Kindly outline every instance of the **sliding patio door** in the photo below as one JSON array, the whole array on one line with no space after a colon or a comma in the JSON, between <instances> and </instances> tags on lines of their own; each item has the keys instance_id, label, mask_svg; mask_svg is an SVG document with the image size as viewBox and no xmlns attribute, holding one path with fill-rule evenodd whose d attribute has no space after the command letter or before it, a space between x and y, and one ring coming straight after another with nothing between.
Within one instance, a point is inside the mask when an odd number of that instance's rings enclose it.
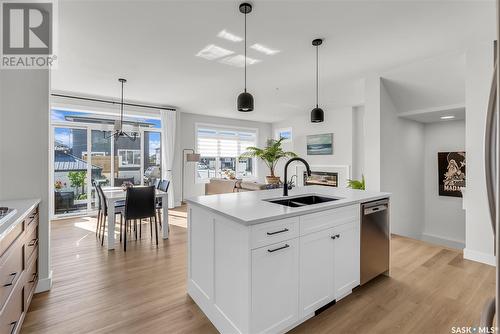
<instances>
[{"instance_id":1,"label":"sliding patio door","mask_svg":"<svg viewBox=\"0 0 500 334\"><path fill-rule=\"evenodd\" d=\"M53 130L53 136L54 140L53 145L53 166L54 176L53 191L54 214L58 215L76 213L86 212L88 208L87 201L89 167L86 158L88 148L87 143L87 129L82 128L64 127L55 127Z\"/></svg>"}]
</instances>

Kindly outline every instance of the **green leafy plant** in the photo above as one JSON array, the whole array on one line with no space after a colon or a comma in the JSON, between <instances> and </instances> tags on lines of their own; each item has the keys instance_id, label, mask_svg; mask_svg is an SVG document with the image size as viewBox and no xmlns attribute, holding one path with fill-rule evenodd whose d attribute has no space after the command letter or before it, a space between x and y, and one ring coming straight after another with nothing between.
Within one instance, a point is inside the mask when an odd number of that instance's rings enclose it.
<instances>
[{"instance_id":1,"label":"green leafy plant","mask_svg":"<svg viewBox=\"0 0 500 334\"><path fill-rule=\"evenodd\" d=\"M352 179L348 179L348 188L363 190L365 190L365 178L363 174L362 177L361 181Z\"/></svg>"},{"instance_id":2,"label":"green leafy plant","mask_svg":"<svg viewBox=\"0 0 500 334\"><path fill-rule=\"evenodd\" d=\"M72 187L79 188L81 187L81 193L85 193L85 189L84 189L86 178L86 171L82 171L74 172L73 171L68 173L68 179L70 180L71 184Z\"/></svg>"},{"instance_id":3,"label":"green leafy plant","mask_svg":"<svg viewBox=\"0 0 500 334\"><path fill-rule=\"evenodd\" d=\"M255 157L261 159L266 165L269 168L271 177L275 177L275 169L277 164L280 159L290 157L298 157L294 152L287 151L283 151L282 142L285 138L281 138L278 140L272 139L268 140L267 146L263 149L255 147L248 147L246 152L241 155L240 158L253 158Z\"/></svg>"}]
</instances>

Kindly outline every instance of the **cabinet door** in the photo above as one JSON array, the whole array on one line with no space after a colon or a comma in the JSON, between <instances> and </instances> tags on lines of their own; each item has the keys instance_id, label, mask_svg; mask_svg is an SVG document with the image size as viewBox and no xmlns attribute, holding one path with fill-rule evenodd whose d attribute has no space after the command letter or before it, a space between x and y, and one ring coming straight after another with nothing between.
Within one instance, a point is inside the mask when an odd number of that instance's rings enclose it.
<instances>
[{"instance_id":1,"label":"cabinet door","mask_svg":"<svg viewBox=\"0 0 500 334\"><path fill-rule=\"evenodd\" d=\"M335 261L334 275L335 289L335 297L337 301L350 294L353 288L359 285L360 279L360 245L359 224L355 222L335 227L333 233L335 237L334 242L335 248L334 253Z\"/></svg>"},{"instance_id":2,"label":"cabinet door","mask_svg":"<svg viewBox=\"0 0 500 334\"><path fill-rule=\"evenodd\" d=\"M335 299L334 288L334 247L335 241L332 237L333 233L333 228L321 231L300 238L300 307L301 317L305 317L331 301Z\"/></svg>"},{"instance_id":3,"label":"cabinet door","mask_svg":"<svg viewBox=\"0 0 500 334\"><path fill-rule=\"evenodd\" d=\"M298 268L299 262L298 239L292 239L257 249L252 251L252 300L251 333L276 333L295 323L298 319Z\"/></svg>"}]
</instances>

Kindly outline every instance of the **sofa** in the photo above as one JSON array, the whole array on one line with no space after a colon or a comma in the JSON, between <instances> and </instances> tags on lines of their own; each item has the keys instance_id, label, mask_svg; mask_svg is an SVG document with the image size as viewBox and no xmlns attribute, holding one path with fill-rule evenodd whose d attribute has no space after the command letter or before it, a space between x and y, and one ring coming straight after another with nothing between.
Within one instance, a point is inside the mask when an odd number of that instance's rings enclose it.
<instances>
[{"instance_id":1,"label":"sofa","mask_svg":"<svg viewBox=\"0 0 500 334\"><path fill-rule=\"evenodd\" d=\"M205 195L221 194L225 193L240 192L263 190L267 189L267 185L262 183L246 181L239 179L222 179L212 178L209 182L205 184Z\"/></svg>"}]
</instances>

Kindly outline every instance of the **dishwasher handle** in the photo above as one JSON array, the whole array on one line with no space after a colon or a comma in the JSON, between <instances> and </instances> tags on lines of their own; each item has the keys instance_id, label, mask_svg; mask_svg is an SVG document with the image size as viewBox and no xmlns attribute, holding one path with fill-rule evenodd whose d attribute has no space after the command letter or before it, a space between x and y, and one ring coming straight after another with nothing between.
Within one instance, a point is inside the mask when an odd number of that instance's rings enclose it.
<instances>
[{"instance_id":1,"label":"dishwasher handle","mask_svg":"<svg viewBox=\"0 0 500 334\"><path fill-rule=\"evenodd\" d=\"M386 204L382 204L384 205L381 205L365 208L363 212L364 212L364 215L367 215L383 211L388 209L388 205Z\"/></svg>"}]
</instances>

